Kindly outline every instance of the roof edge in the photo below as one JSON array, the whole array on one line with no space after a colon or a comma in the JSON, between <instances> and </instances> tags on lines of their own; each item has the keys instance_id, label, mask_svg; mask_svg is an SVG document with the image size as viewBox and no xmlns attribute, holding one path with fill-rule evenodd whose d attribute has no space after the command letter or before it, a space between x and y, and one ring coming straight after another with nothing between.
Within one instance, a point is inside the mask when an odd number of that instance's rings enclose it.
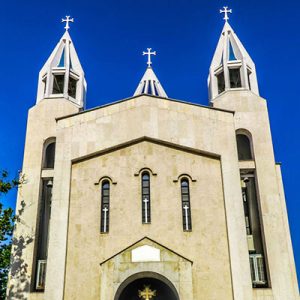
<instances>
[{"instance_id":1,"label":"roof edge","mask_svg":"<svg viewBox=\"0 0 300 300\"><path fill-rule=\"evenodd\" d=\"M126 98L112 102L102 105L86 110L78 112L79 113L70 114L62 117L56 118L56 121L58 121L75 116L90 112L99 109L114 105L140 97L149 97L166 100L184 104L195 106L208 109L219 111L232 114L236 113L234 111L218 108L213 107L204 105L182 100L170 98L166 98L160 97L153 95L144 94L142 95L138 95Z\"/></svg>"}]
</instances>

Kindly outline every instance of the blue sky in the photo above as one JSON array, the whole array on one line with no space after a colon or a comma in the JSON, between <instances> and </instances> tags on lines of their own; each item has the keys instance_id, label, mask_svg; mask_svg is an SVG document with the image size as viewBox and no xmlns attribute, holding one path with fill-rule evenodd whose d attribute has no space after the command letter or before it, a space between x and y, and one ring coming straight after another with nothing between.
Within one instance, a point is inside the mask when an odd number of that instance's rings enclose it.
<instances>
[{"instance_id":1,"label":"blue sky","mask_svg":"<svg viewBox=\"0 0 300 300\"><path fill-rule=\"evenodd\" d=\"M230 23L256 64L261 96L267 99L270 117L276 160L281 162L291 231L298 273L300 276L300 218L298 184L300 165L298 152L300 147L299 131L300 95L299 97L300 42L299 22L300 16L300 2L293 0L283 2L274 0L230 1L169 0L77 1L11 1L1 2L0 19L0 34L1 38L0 55L1 65L0 80L1 84L0 95L1 108L0 115L2 126L0 132L0 169L6 169L14 175L22 166L27 114L28 109L35 104L38 73L64 31L60 19L68 14L75 18L75 23L71 25L70 33L85 71L88 85L87 109L103 104L131 96L146 68L146 58L140 54L149 46L158 52L153 61L153 67L169 97L207 105L207 76L209 67L223 24L219 9L226 4L234 10L230 18ZM14 206L15 193L11 193L8 198Z\"/></svg>"}]
</instances>

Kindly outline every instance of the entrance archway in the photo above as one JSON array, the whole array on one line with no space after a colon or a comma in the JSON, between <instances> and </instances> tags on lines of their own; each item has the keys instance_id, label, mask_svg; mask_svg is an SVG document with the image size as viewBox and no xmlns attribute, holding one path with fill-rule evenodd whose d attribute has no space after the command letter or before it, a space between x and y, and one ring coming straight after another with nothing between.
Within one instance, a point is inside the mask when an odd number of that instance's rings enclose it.
<instances>
[{"instance_id":1,"label":"entrance archway","mask_svg":"<svg viewBox=\"0 0 300 300\"><path fill-rule=\"evenodd\" d=\"M144 272L135 274L126 279L120 286L114 299L115 300L175 300L179 300L179 297L175 287L168 279L161 275L156 273L150 272Z\"/></svg>"}]
</instances>

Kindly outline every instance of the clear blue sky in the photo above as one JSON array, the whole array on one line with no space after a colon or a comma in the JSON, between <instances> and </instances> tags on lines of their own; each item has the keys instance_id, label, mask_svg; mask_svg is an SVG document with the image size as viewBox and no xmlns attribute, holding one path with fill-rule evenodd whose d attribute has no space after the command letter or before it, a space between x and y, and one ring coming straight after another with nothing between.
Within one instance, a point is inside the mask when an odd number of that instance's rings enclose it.
<instances>
[{"instance_id":1,"label":"clear blue sky","mask_svg":"<svg viewBox=\"0 0 300 300\"><path fill-rule=\"evenodd\" d=\"M60 19L68 13L75 18L75 23L71 25L70 33L85 71L88 85L87 106L89 108L131 96L145 70L146 58L141 56L141 52L150 46L159 53L153 60L154 69L169 96L170 97L207 105L207 76L210 63L224 22L218 12L223 5L228 5L234 10L230 18L230 23L256 64L261 95L267 99L271 123L276 159L281 162L287 202L291 232L298 272L300 275L300 219L298 181L300 168L299 153L300 145L299 130L300 96L299 92L300 48L300 33L299 29L300 9L300 2L295 0L285 2L274 0L230 1L169 0L77 1L13 1L2 1L0 12L0 34L1 38L0 55L1 64L0 81L1 120L0 141L0 169L4 168L15 174L21 168L22 164L27 114L28 109L35 104L38 73L64 31ZM12 193L9 198L13 206L15 194Z\"/></svg>"}]
</instances>

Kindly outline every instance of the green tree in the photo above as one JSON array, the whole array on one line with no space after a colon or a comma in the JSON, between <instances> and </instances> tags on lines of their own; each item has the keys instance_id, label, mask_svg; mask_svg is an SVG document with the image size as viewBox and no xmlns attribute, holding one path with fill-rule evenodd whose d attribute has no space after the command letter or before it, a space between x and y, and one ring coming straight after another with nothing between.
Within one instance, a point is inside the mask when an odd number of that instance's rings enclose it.
<instances>
[{"instance_id":1,"label":"green tree","mask_svg":"<svg viewBox=\"0 0 300 300\"><path fill-rule=\"evenodd\" d=\"M10 179L7 171L1 171L0 174L0 299L5 299L6 289L9 269L10 263L10 256L11 252L12 240L11 240L14 227L14 220L15 218L13 209L9 207L8 208L4 208L2 200L2 197L8 193L12 189L16 187L20 184L20 179Z\"/></svg>"}]
</instances>

